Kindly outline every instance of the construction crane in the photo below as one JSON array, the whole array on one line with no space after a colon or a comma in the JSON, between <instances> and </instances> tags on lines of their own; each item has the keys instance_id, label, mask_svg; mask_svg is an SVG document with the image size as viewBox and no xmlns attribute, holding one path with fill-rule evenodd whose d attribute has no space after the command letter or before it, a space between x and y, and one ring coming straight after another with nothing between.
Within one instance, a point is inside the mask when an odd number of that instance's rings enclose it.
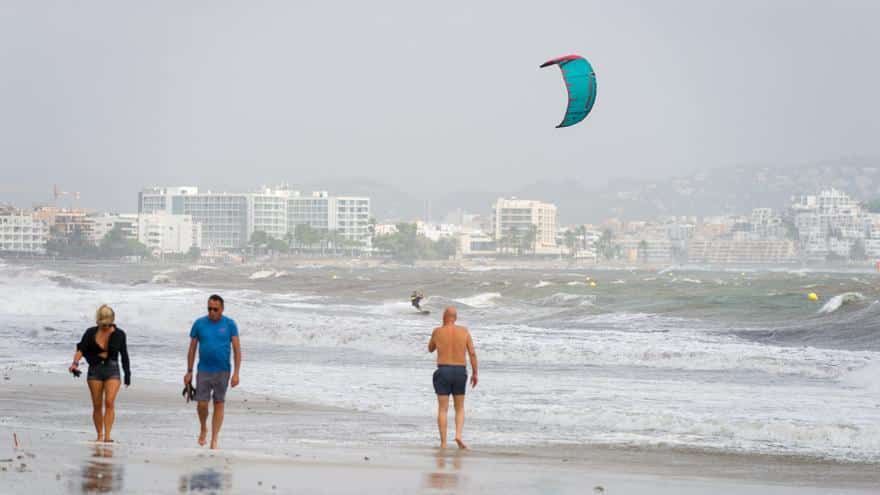
<instances>
[{"instance_id":1,"label":"construction crane","mask_svg":"<svg viewBox=\"0 0 880 495\"><path fill-rule=\"evenodd\" d=\"M60 191L56 183L53 186L53 197L56 204L60 196L72 196L74 200L80 200L80 192Z\"/></svg>"}]
</instances>

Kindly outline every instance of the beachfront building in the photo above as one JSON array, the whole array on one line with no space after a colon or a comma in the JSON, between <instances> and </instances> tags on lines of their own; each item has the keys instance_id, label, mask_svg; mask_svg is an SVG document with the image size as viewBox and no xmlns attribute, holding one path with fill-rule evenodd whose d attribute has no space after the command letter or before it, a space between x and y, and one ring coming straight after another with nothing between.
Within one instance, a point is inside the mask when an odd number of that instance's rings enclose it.
<instances>
[{"instance_id":1,"label":"beachfront building","mask_svg":"<svg viewBox=\"0 0 880 495\"><path fill-rule=\"evenodd\" d=\"M293 191L288 199L287 222L289 232L295 232L297 226L307 225L314 229L325 231L334 231L346 241L360 244L365 247L369 247L371 243L370 220L370 198L366 197L345 196L335 197L329 195L327 191L315 191L308 195L303 195L297 191Z\"/></svg>"},{"instance_id":2,"label":"beachfront building","mask_svg":"<svg viewBox=\"0 0 880 495\"><path fill-rule=\"evenodd\" d=\"M866 227L864 243L865 253L868 258L875 261L880 260L880 214L876 213L865 213L865 219Z\"/></svg>"},{"instance_id":3,"label":"beachfront building","mask_svg":"<svg viewBox=\"0 0 880 495\"><path fill-rule=\"evenodd\" d=\"M88 211L81 209L60 208L56 206L39 206L32 212L35 219L43 222L49 230L49 237L64 242L77 241L90 242L94 237L92 231L94 227L94 223L91 219Z\"/></svg>"},{"instance_id":4,"label":"beachfront building","mask_svg":"<svg viewBox=\"0 0 880 495\"><path fill-rule=\"evenodd\" d=\"M375 236L391 235L395 234L399 231L396 224L390 223L382 223L374 225L374 232Z\"/></svg>"},{"instance_id":5,"label":"beachfront building","mask_svg":"<svg viewBox=\"0 0 880 495\"><path fill-rule=\"evenodd\" d=\"M458 253L462 256L480 257L491 256L495 256L497 252L496 242L492 236L479 231L462 232L458 237Z\"/></svg>"},{"instance_id":6,"label":"beachfront building","mask_svg":"<svg viewBox=\"0 0 880 495\"><path fill-rule=\"evenodd\" d=\"M791 263L797 261L797 254L794 242L789 240L760 240L738 239L693 239L688 246L688 261L692 263L749 265L754 264L770 264Z\"/></svg>"},{"instance_id":7,"label":"beachfront building","mask_svg":"<svg viewBox=\"0 0 880 495\"><path fill-rule=\"evenodd\" d=\"M307 225L315 229L335 233L342 239L369 247L371 238L370 225L370 197L331 196L325 191L312 192L309 196L283 187L278 189L265 188L249 193L225 193L201 192L195 187L165 187L145 189L139 193L139 214L162 212L173 214L190 215L194 223L201 224L201 247L208 250L245 248L254 231L262 231L274 238L283 240L295 236L296 226Z\"/></svg>"},{"instance_id":8,"label":"beachfront building","mask_svg":"<svg viewBox=\"0 0 880 495\"><path fill-rule=\"evenodd\" d=\"M308 195L303 195L298 192L294 192L288 199L288 230L294 233L297 226L306 225L319 230L328 230L330 226L330 217L331 203L329 195L326 191L315 191Z\"/></svg>"},{"instance_id":9,"label":"beachfront building","mask_svg":"<svg viewBox=\"0 0 880 495\"><path fill-rule=\"evenodd\" d=\"M96 244L100 243L108 233L116 229L120 230L123 238L134 240L138 239L138 214L102 214L100 215L87 217L92 222L91 237L91 241Z\"/></svg>"},{"instance_id":10,"label":"beachfront building","mask_svg":"<svg viewBox=\"0 0 880 495\"><path fill-rule=\"evenodd\" d=\"M261 231L276 239L285 239L289 233L288 224L288 202L291 192L286 189L278 189L264 188L261 190L247 195L248 203L248 235L252 235L256 231Z\"/></svg>"},{"instance_id":11,"label":"beachfront building","mask_svg":"<svg viewBox=\"0 0 880 495\"><path fill-rule=\"evenodd\" d=\"M441 239L448 239L453 238L460 234L463 230L460 225L440 223L425 222L420 220L416 222L416 229L417 235L423 236L432 241L438 241Z\"/></svg>"},{"instance_id":12,"label":"beachfront building","mask_svg":"<svg viewBox=\"0 0 880 495\"><path fill-rule=\"evenodd\" d=\"M536 254L560 254L561 251L556 242L556 231L557 209L555 205L532 200L511 199L499 198L496 202L493 209L494 237L499 250L507 252L532 252Z\"/></svg>"},{"instance_id":13,"label":"beachfront building","mask_svg":"<svg viewBox=\"0 0 880 495\"><path fill-rule=\"evenodd\" d=\"M249 239L248 210L248 195L238 193L200 193L196 187L169 187L146 189L139 194L139 214L147 214L161 212L176 215L190 215L194 222L201 224L201 246L208 250L225 249L235 249L245 247Z\"/></svg>"},{"instance_id":14,"label":"beachfront building","mask_svg":"<svg viewBox=\"0 0 880 495\"><path fill-rule=\"evenodd\" d=\"M365 247L371 247L370 216L370 199L366 197L342 196L330 199L330 230L334 231L346 241L355 244L360 244Z\"/></svg>"},{"instance_id":15,"label":"beachfront building","mask_svg":"<svg viewBox=\"0 0 880 495\"><path fill-rule=\"evenodd\" d=\"M201 248L201 224L194 222L191 215L183 215L171 214L165 211L141 214L137 218L137 240L146 246L154 256L161 256L167 254L186 254L194 247Z\"/></svg>"},{"instance_id":16,"label":"beachfront building","mask_svg":"<svg viewBox=\"0 0 880 495\"><path fill-rule=\"evenodd\" d=\"M752 210L750 221L750 230L753 239L773 239L778 240L786 238L786 229L781 215L777 214L770 208L756 208Z\"/></svg>"},{"instance_id":17,"label":"beachfront building","mask_svg":"<svg viewBox=\"0 0 880 495\"><path fill-rule=\"evenodd\" d=\"M627 238L615 240L614 244L621 254L622 258L628 262L633 263L662 264L667 264L673 261L673 242L666 238L653 237L651 238Z\"/></svg>"},{"instance_id":18,"label":"beachfront building","mask_svg":"<svg viewBox=\"0 0 880 495\"><path fill-rule=\"evenodd\" d=\"M0 252L15 253L44 254L48 235L48 229L43 221L36 218L33 213L23 211L8 207L2 207L0 211Z\"/></svg>"},{"instance_id":19,"label":"beachfront building","mask_svg":"<svg viewBox=\"0 0 880 495\"><path fill-rule=\"evenodd\" d=\"M834 188L822 191L817 195L805 195L792 198L790 210L798 236L801 248L809 260L824 261L831 255L847 258L856 243L863 242L869 229L870 219L855 200L845 193Z\"/></svg>"}]
</instances>

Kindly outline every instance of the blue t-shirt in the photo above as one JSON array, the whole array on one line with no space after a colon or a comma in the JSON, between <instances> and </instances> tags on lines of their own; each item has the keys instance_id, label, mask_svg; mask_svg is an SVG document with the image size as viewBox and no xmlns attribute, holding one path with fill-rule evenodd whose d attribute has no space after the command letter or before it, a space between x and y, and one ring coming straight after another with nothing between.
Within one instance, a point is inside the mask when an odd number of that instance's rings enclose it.
<instances>
[{"instance_id":1,"label":"blue t-shirt","mask_svg":"<svg viewBox=\"0 0 880 495\"><path fill-rule=\"evenodd\" d=\"M230 358L231 350L231 338L239 335L235 321L224 316L218 321L212 321L206 316L196 320L193 325L189 337L198 339L199 345L199 353L198 372L231 372Z\"/></svg>"}]
</instances>

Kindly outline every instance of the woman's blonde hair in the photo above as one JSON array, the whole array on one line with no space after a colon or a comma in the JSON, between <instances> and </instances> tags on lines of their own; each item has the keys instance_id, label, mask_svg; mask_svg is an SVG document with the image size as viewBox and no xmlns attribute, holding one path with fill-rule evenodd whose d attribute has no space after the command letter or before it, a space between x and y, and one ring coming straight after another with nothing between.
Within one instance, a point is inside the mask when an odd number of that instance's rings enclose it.
<instances>
[{"instance_id":1,"label":"woman's blonde hair","mask_svg":"<svg viewBox=\"0 0 880 495\"><path fill-rule=\"evenodd\" d=\"M104 325L110 325L114 323L115 319L115 312L108 305L104 304L97 309L96 314L96 322L99 326Z\"/></svg>"}]
</instances>

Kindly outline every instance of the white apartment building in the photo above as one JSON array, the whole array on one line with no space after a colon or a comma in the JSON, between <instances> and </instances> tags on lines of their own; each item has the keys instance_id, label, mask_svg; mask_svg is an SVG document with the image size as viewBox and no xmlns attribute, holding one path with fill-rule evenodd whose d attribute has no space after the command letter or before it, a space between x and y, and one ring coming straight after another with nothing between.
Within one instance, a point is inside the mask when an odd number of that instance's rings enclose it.
<instances>
[{"instance_id":1,"label":"white apartment building","mask_svg":"<svg viewBox=\"0 0 880 495\"><path fill-rule=\"evenodd\" d=\"M397 224L385 223L383 224L376 224L374 234L377 236L392 235L398 232Z\"/></svg>"},{"instance_id":2,"label":"white apartment building","mask_svg":"<svg viewBox=\"0 0 880 495\"><path fill-rule=\"evenodd\" d=\"M754 208L750 218L750 226L753 239L759 240L762 239L784 239L786 233L782 217L774 212L771 208Z\"/></svg>"},{"instance_id":3,"label":"white apartment building","mask_svg":"<svg viewBox=\"0 0 880 495\"><path fill-rule=\"evenodd\" d=\"M787 240L766 240L694 239L688 245L688 260L693 263L749 265L750 264L768 264L791 263L797 261L797 255L794 242Z\"/></svg>"},{"instance_id":4,"label":"white apartment building","mask_svg":"<svg viewBox=\"0 0 880 495\"><path fill-rule=\"evenodd\" d=\"M370 221L370 199L366 197L356 197L344 196L344 197L331 198L330 207L329 229L335 231L348 241L360 243L366 247L371 247L371 237L369 225Z\"/></svg>"},{"instance_id":5,"label":"white apartment building","mask_svg":"<svg viewBox=\"0 0 880 495\"><path fill-rule=\"evenodd\" d=\"M325 191L314 192L307 196L285 188L266 188L250 193L202 193L195 187L146 188L139 195L139 213L146 214L163 211L172 214L190 215L195 223L201 224L201 247L212 250L219 249L236 249L245 247L254 231L264 231L273 238L286 239L289 233L294 234L297 226L305 224L317 229L336 232L346 240L358 242L368 247L370 243L370 197L331 196Z\"/></svg>"},{"instance_id":6,"label":"white apartment building","mask_svg":"<svg viewBox=\"0 0 880 495\"><path fill-rule=\"evenodd\" d=\"M258 192L248 194L248 236L252 235L256 231L263 231L271 237L278 239L285 239L289 231L288 226L288 202L291 192L286 189L277 189L265 188Z\"/></svg>"},{"instance_id":7,"label":"white apartment building","mask_svg":"<svg viewBox=\"0 0 880 495\"><path fill-rule=\"evenodd\" d=\"M175 215L163 211L154 213L142 214L137 219L137 239L149 249L153 255L159 256L163 254L185 254L193 247L201 247L201 225L194 222L191 215Z\"/></svg>"},{"instance_id":8,"label":"white apartment building","mask_svg":"<svg viewBox=\"0 0 880 495\"><path fill-rule=\"evenodd\" d=\"M48 229L42 221L35 218L32 213L27 213L9 208L0 210L0 252L7 252L41 254L45 254L45 247L48 236Z\"/></svg>"},{"instance_id":9,"label":"white apartment building","mask_svg":"<svg viewBox=\"0 0 880 495\"><path fill-rule=\"evenodd\" d=\"M200 193L196 187L168 187L146 189L139 194L139 214L149 214L163 211L175 215L190 215L195 223L201 224L201 246L208 250L241 248L247 245L250 235L248 217L248 195L235 193Z\"/></svg>"},{"instance_id":10,"label":"white apartment building","mask_svg":"<svg viewBox=\"0 0 880 495\"><path fill-rule=\"evenodd\" d=\"M303 196L298 192L294 192L288 199L288 231L295 232L296 227L302 225L307 225L315 229L325 230L329 230L330 226L330 219L331 203L329 195L326 191L316 191L307 196Z\"/></svg>"},{"instance_id":11,"label":"white apartment building","mask_svg":"<svg viewBox=\"0 0 880 495\"><path fill-rule=\"evenodd\" d=\"M366 197L343 196L337 197L330 196L326 191L316 191L308 195L302 195L298 192L293 192L287 200L287 222L289 231L294 232L298 225L308 225L315 229L336 232L348 241L358 242L368 248L371 242L370 223L370 198Z\"/></svg>"},{"instance_id":12,"label":"white apartment building","mask_svg":"<svg viewBox=\"0 0 880 495\"><path fill-rule=\"evenodd\" d=\"M138 239L138 214L104 214L87 218L93 223L92 229L90 234L93 242L99 244L109 232L118 227L122 232L124 237L128 239Z\"/></svg>"},{"instance_id":13,"label":"white apartment building","mask_svg":"<svg viewBox=\"0 0 880 495\"><path fill-rule=\"evenodd\" d=\"M849 251L856 239L864 239L869 229L870 220L862 211L858 203L843 192L832 188L821 192L817 195L805 195L792 198L791 212L798 232L800 245L809 259L822 260L830 253L845 257L849 256Z\"/></svg>"},{"instance_id":14,"label":"white apartment building","mask_svg":"<svg viewBox=\"0 0 880 495\"><path fill-rule=\"evenodd\" d=\"M534 227L536 233L534 250L536 254L559 254L560 250L556 243L556 225L557 209L555 205L532 200L509 199L499 198L494 205L494 235L499 247L509 238L520 236Z\"/></svg>"},{"instance_id":15,"label":"white apartment building","mask_svg":"<svg viewBox=\"0 0 880 495\"><path fill-rule=\"evenodd\" d=\"M496 242L493 237L478 231L464 232L458 236L458 253L463 256L494 256L497 252Z\"/></svg>"},{"instance_id":16,"label":"white apartment building","mask_svg":"<svg viewBox=\"0 0 880 495\"><path fill-rule=\"evenodd\" d=\"M435 242L445 238L453 238L458 235L463 231L462 227L458 225L441 223L442 224L419 221L416 221L417 234L425 237Z\"/></svg>"}]
</instances>

